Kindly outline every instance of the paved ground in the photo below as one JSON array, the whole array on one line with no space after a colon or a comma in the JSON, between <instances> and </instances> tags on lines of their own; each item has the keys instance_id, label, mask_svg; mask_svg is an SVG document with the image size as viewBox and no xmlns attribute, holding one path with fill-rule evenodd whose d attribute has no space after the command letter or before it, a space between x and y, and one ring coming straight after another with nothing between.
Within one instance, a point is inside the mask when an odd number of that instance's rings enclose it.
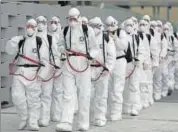
<instances>
[{"instance_id":1,"label":"paved ground","mask_svg":"<svg viewBox=\"0 0 178 132\"><path fill-rule=\"evenodd\" d=\"M100 128L94 127L92 126L89 132L178 132L178 92L174 92L172 96L171 97L167 97L163 99L159 102L155 103L153 107L143 110L139 116L134 118L126 115L124 115L124 119L122 121L112 122L108 122L108 124L104 127ZM1 121L1 128L2 128L1 132L19 132L15 129L18 127L18 119L14 108L7 108L9 109L4 109L2 110ZM40 129L40 132L55 132L55 128L56 124L55 123L51 123L50 127ZM20 132L27 132L27 130L23 131Z\"/></svg>"}]
</instances>

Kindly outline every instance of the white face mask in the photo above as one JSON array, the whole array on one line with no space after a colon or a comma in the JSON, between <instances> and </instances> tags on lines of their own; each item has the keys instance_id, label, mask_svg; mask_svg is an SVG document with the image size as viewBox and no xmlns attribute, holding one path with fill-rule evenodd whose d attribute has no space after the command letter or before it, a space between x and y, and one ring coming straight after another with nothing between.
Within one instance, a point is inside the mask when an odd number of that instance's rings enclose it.
<instances>
[{"instance_id":1,"label":"white face mask","mask_svg":"<svg viewBox=\"0 0 178 132\"><path fill-rule=\"evenodd\" d=\"M169 36L169 31L167 30L163 32L167 35L165 36Z\"/></svg>"},{"instance_id":2,"label":"white face mask","mask_svg":"<svg viewBox=\"0 0 178 132\"><path fill-rule=\"evenodd\" d=\"M138 29L138 24L134 24L134 30L137 31Z\"/></svg>"},{"instance_id":3,"label":"white face mask","mask_svg":"<svg viewBox=\"0 0 178 132\"><path fill-rule=\"evenodd\" d=\"M25 31L27 32L27 36L31 37L31 35L32 37L35 32L32 28L29 28Z\"/></svg>"},{"instance_id":4,"label":"white face mask","mask_svg":"<svg viewBox=\"0 0 178 132\"><path fill-rule=\"evenodd\" d=\"M140 26L140 30L141 32L145 32L145 26Z\"/></svg>"},{"instance_id":5,"label":"white face mask","mask_svg":"<svg viewBox=\"0 0 178 132\"><path fill-rule=\"evenodd\" d=\"M160 34L162 32L162 28L158 27L157 30Z\"/></svg>"},{"instance_id":6,"label":"white face mask","mask_svg":"<svg viewBox=\"0 0 178 132\"><path fill-rule=\"evenodd\" d=\"M130 26L126 26L125 31L130 34L131 33L133 32L133 28Z\"/></svg>"},{"instance_id":7,"label":"white face mask","mask_svg":"<svg viewBox=\"0 0 178 132\"><path fill-rule=\"evenodd\" d=\"M70 23L69 21L69 25L72 27L74 27L78 25L79 24L75 21L71 21Z\"/></svg>"},{"instance_id":8,"label":"white face mask","mask_svg":"<svg viewBox=\"0 0 178 132\"><path fill-rule=\"evenodd\" d=\"M42 32L43 30L44 32L45 25L41 23L40 22L37 26L38 30Z\"/></svg>"},{"instance_id":9,"label":"white face mask","mask_svg":"<svg viewBox=\"0 0 178 132\"><path fill-rule=\"evenodd\" d=\"M95 33L95 36L99 35L101 33L101 29L95 28L93 29Z\"/></svg>"},{"instance_id":10,"label":"white face mask","mask_svg":"<svg viewBox=\"0 0 178 132\"><path fill-rule=\"evenodd\" d=\"M57 25L56 24L52 24L51 27L51 28L54 33L57 29Z\"/></svg>"}]
</instances>

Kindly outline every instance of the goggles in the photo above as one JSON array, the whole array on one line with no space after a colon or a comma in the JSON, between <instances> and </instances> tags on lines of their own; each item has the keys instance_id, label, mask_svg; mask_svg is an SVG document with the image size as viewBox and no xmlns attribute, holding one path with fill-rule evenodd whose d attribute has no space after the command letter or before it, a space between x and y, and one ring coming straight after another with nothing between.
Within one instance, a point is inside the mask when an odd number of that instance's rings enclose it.
<instances>
[{"instance_id":1,"label":"goggles","mask_svg":"<svg viewBox=\"0 0 178 132\"><path fill-rule=\"evenodd\" d=\"M26 29L30 28L35 29L36 26L32 25L33 24L28 24L27 26L26 24Z\"/></svg>"},{"instance_id":2,"label":"goggles","mask_svg":"<svg viewBox=\"0 0 178 132\"><path fill-rule=\"evenodd\" d=\"M101 29L102 25L103 24L91 24L89 25L93 28L96 28Z\"/></svg>"},{"instance_id":3,"label":"goggles","mask_svg":"<svg viewBox=\"0 0 178 132\"><path fill-rule=\"evenodd\" d=\"M116 31L117 30L113 31L107 31L111 34L114 35Z\"/></svg>"},{"instance_id":4,"label":"goggles","mask_svg":"<svg viewBox=\"0 0 178 132\"><path fill-rule=\"evenodd\" d=\"M169 29L167 28L162 29L165 31L169 31Z\"/></svg>"},{"instance_id":5,"label":"goggles","mask_svg":"<svg viewBox=\"0 0 178 132\"><path fill-rule=\"evenodd\" d=\"M144 24L140 24L140 26L147 26Z\"/></svg>"},{"instance_id":6,"label":"goggles","mask_svg":"<svg viewBox=\"0 0 178 132\"><path fill-rule=\"evenodd\" d=\"M162 28L162 25L158 25L156 26Z\"/></svg>"},{"instance_id":7,"label":"goggles","mask_svg":"<svg viewBox=\"0 0 178 132\"><path fill-rule=\"evenodd\" d=\"M117 25L115 24L117 23L113 22L110 24L105 24L109 27L115 27Z\"/></svg>"},{"instance_id":8,"label":"goggles","mask_svg":"<svg viewBox=\"0 0 178 132\"><path fill-rule=\"evenodd\" d=\"M56 24L56 26L58 22L56 21L51 21L51 24Z\"/></svg>"},{"instance_id":9,"label":"goggles","mask_svg":"<svg viewBox=\"0 0 178 132\"><path fill-rule=\"evenodd\" d=\"M144 19L145 21L149 23L149 20L148 19Z\"/></svg>"},{"instance_id":10,"label":"goggles","mask_svg":"<svg viewBox=\"0 0 178 132\"><path fill-rule=\"evenodd\" d=\"M133 25L131 24L126 24L127 28L128 26L133 27Z\"/></svg>"},{"instance_id":11,"label":"goggles","mask_svg":"<svg viewBox=\"0 0 178 132\"><path fill-rule=\"evenodd\" d=\"M150 27L155 28L155 26L154 25L150 25Z\"/></svg>"},{"instance_id":12,"label":"goggles","mask_svg":"<svg viewBox=\"0 0 178 132\"><path fill-rule=\"evenodd\" d=\"M41 24L46 25L47 22L44 20L40 21L42 20L37 20L37 22L38 24L43 23Z\"/></svg>"}]
</instances>

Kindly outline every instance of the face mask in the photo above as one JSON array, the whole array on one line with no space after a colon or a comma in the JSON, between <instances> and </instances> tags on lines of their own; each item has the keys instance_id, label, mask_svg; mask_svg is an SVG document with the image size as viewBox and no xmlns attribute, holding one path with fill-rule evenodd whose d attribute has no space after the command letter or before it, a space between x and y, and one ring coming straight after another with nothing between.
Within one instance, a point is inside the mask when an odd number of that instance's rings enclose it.
<instances>
[{"instance_id":1,"label":"face mask","mask_svg":"<svg viewBox=\"0 0 178 132\"><path fill-rule=\"evenodd\" d=\"M115 26L108 26L108 30L110 31L114 31L119 27Z\"/></svg>"},{"instance_id":2,"label":"face mask","mask_svg":"<svg viewBox=\"0 0 178 132\"><path fill-rule=\"evenodd\" d=\"M160 34L162 32L162 28L158 27L157 30Z\"/></svg>"},{"instance_id":3,"label":"face mask","mask_svg":"<svg viewBox=\"0 0 178 132\"><path fill-rule=\"evenodd\" d=\"M71 21L70 23L69 21L69 25L72 27L78 26L76 25L79 24L75 21Z\"/></svg>"},{"instance_id":4,"label":"face mask","mask_svg":"<svg viewBox=\"0 0 178 132\"><path fill-rule=\"evenodd\" d=\"M56 31L57 29L57 25L56 24L52 24L51 27L52 31Z\"/></svg>"},{"instance_id":5,"label":"face mask","mask_svg":"<svg viewBox=\"0 0 178 132\"><path fill-rule=\"evenodd\" d=\"M141 32L145 32L145 27L144 26L140 26L140 30Z\"/></svg>"},{"instance_id":6,"label":"face mask","mask_svg":"<svg viewBox=\"0 0 178 132\"><path fill-rule=\"evenodd\" d=\"M27 36L31 37L31 35L32 37L35 31L31 28L29 28L25 31L27 32Z\"/></svg>"},{"instance_id":7,"label":"face mask","mask_svg":"<svg viewBox=\"0 0 178 132\"><path fill-rule=\"evenodd\" d=\"M158 31L158 27L155 27L155 31Z\"/></svg>"},{"instance_id":8,"label":"face mask","mask_svg":"<svg viewBox=\"0 0 178 132\"><path fill-rule=\"evenodd\" d=\"M133 29L132 31L132 27L128 26L126 26L125 31L130 34L131 32L132 34Z\"/></svg>"},{"instance_id":9,"label":"face mask","mask_svg":"<svg viewBox=\"0 0 178 132\"><path fill-rule=\"evenodd\" d=\"M163 32L167 35L165 36L169 36L169 31L167 30Z\"/></svg>"},{"instance_id":10,"label":"face mask","mask_svg":"<svg viewBox=\"0 0 178 132\"><path fill-rule=\"evenodd\" d=\"M101 29L95 28L93 29L95 33L95 36L99 35L101 33Z\"/></svg>"},{"instance_id":11,"label":"face mask","mask_svg":"<svg viewBox=\"0 0 178 132\"><path fill-rule=\"evenodd\" d=\"M38 31L42 32L44 30L45 26L45 25L41 23L37 25Z\"/></svg>"},{"instance_id":12,"label":"face mask","mask_svg":"<svg viewBox=\"0 0 178 132\"><path fill-rule=\"evenodd\" d=\"M138 28L138 24L134 24L134 30L136 30L137 32Z\"/></svg>"}]
</instances>

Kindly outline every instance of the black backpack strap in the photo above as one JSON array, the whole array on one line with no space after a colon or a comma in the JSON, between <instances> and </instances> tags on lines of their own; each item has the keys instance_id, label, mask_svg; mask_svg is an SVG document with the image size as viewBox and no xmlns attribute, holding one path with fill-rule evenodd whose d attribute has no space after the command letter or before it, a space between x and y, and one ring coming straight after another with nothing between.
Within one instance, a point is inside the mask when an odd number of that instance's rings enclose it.
<instances>
[{"instance_id":1,"label":"black backpack strap","mask_svg":"<svg viewBox=\"0 0 178 132\"><path fill-rule=\"evenodd\" d=\"M164 36L163 32L161 35L161 42L163 40Z\"/></svg>"},{"instance_id":2,"label":"black backpack strap","mask_svg":"<svg viewBox=\"0 0 178 132\"><path fill-rule=\"evenodd\" d=\"M125 52L125 57L127 61L127 63L132 62L132 54L130 46L130 43L128 41L128 46L127 51L123 51Z\"/></svg>"},{"instance_id":3,"label":"black backpack strap","mask_svg":"<svg viewBox=\"0 0 178 132\"><path fill-rule=\"evenodd\" d=\"M47 35L47 37L49 45L49 59L51 63L51 61L50 57L51 59L51 55L54 63L55 63L54 55L52 49L52 36L51 35Z\"/></svg>"},{"instance_id":4,"label":"black backpack strap","mask_svg":"<svg viewBox=\"0 0 178 132\"><path fill-rule=\"evenodd\" d=\"M25 40L27 38L23 38L25 39L19 41L18 48L18 53L20 53L20 49L22 48L22 55L23 53L24 46Z\"/></svg>"},{"instance_id":5,"label":"black backpack strap","mask_svg":"<svg viewBox=\"0 0 178 132\"><path fill-rule=\"evenodd\" d=\"M140 39L139 35L135 35L134 34L137 45L137 52L136 50L135 57L137 53L138 54L139 45L140 43ZM133 46L135 46L134 43ZM135 52L135 49L134 50Z\"/></svg>"},{"instance_id":6,"label":"black backpack strap","mask_svg":"<svg viewBox=\"0 0 178 132\"><path fill-rule=\"evenodd\" d=\"M103 32L103 37L104 39L108 44L109 40L109 36L108 32Z\"/></svg>"},{"instance_id":7,"label":"black backpack strap","mask_svg":"<svg viewBox=\"0 0 178 132\"><path fill-rule=\"evenodd\" d=\"M68 32L69 26L67 26L64 28L64 30L63 30L64 41L65 41L65 47L67 49L67 44L66 44L66 36L68 31ZM70 34L71 35L71 34ZM71 37L71 36L70 36ZM71 38L70 39L71 39ZM71 40L70 40L71 41Z\"/></svg>"},{"instance_id":8,"label":"black backpack strap","mask_svg":"<svg viewBox=\"0 0 178 132\"><path fill-rule=\"evenodd\" d=\"M104 65L105 65L106 61L106 57L105 54L106 56L105 51L105 40L108 44L109 40L109 34L104 32L103 33L103 53Z\"/></svg>"},{"instance_id":9,"label":"black backpack strap","mask_svg":"<svg viewBox=\"0 0 178 132\"><path fill-rule=\"evenodd\" d=\"M87 25L82 24L82 28L84 35L85 44L86 50L86 54L89 55L88 46L87 40L88 36L88 29Z\"/></svg>"},{"instance_id":10,"label":"black backpack strap","mask_svg":"<svg viewBox=\"0 0 178 132\"><path fill-rule=\"evenodd\" d=\"M86 37L88 37L88 29L87 25L82 24L82 28L84 33L85 33Z\"/></svg>"},{"instance_id":11,"label":"black backpack strap","mask_svg":"<svg viewBox=\"0 0 178 132\"><path fill-rule=\"evenodd\" d=\"M147 38L149 42L150 45L151 39L151 35L150 34L146 34Z\"/></svg>"},{"instance_id":12,"label":"black backpack strap","mask_svg":"<svg viewBox=\"0 0 178 132\"><path fill-rule=\"evenodd\" d=\"M176 32L172 33L174 34L174 37L178 39L178 36Z\"/></svg>"},{"instance_id":13,"label":"black backpack strap","mask_svg":"<svg viewBox=\"0 0 178 132\"><path fill-rule=\"evenodd\" d=\"M172 35L171 38L172 43L174 43L174 37Z\"/></svg>"},{"instance_id":14,"label":"black backpack strap","mask_svg":"<svg viewBox=\"0 0 178 132\"><path fill-rule=\"evenodd\" d=\"M151 27L149 30L151 35L154 36L154 31Z\"/></svg>"},{"instance_id":15,"label":"black backpack strap","mask_svg":"<svg viewBox=\"0 0 178 132\"><path fill-rule=\"evenodd\" d=\"M117 31L117 35L119 38L120 34L121 28L118 28Z\"/></svg>"},{"instance_id":16,"label":"black backpack strap","mask_svg":"<svg viewBox=\"0 0 178 132\"><path fill-rule=\"evenodd\" d=\"M143 41L144 38L143 33L142 32L138 32L138 34Z\"/></svg>"},{"instance_id":17,"label":"black backpack strap","mask_svg":"<svg viewBox=\"0 0 178 132\"><path fill-rule=\"evenodd\" d=\"M40 55L39 50L42 44L42 39L40 37L36 36L36 41L37 47L36 45L37 49L38 59L41 60L40 57Z\"/></svg>"}]
</instances>

